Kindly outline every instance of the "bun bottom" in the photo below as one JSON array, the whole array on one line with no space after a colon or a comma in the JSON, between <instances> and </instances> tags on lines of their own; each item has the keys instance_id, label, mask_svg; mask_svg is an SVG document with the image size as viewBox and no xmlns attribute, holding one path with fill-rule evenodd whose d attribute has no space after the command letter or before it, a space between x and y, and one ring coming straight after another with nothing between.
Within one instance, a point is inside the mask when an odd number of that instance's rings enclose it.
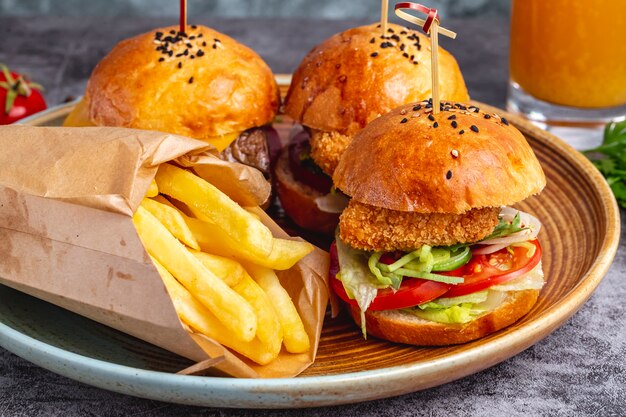
<instances>
[{"instance_id":1,"label":"bun bottom","mask_svg":"<svg viewBox=\"0 0 626 417\"><path fill-rule=\"evenodd\" d=\"M483 337L512 324L529 312L538 299L539 290L524 290L507 292L507 298L494 310L466 324L443 324L422 319L410 314L398 310L368 311L365 314L368 335L398 343L422 346L444 346L465 343ZM360 311L358 307L350 306L350 313L355 322L360 326Z\"/></svg>"},{"instance_id":2,"label":"bun bottom","mask_svg":"<svg viewBox=\"0 0 626 417\"><path fill-rule=\"evenodd\" d=\"M289 157L288 146L282 151L275 168L276 190L282 206L286 214L299 226L305 229L329 235L333 235L339 220L339 214L324 212L319 209L315 201L316 198L324 196L323 194L315 189L295 179L289 167Z\"/></svg>"}]
</instances>

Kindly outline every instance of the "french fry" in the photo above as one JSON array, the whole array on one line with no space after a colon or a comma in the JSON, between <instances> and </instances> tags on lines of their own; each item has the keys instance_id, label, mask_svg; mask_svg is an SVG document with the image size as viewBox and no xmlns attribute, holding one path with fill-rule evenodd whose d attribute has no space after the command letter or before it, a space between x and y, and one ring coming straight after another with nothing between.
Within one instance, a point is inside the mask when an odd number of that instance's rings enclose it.
<instances>
[{"instance_id":1,"label":"french fry","mask_svg":"<svg viewBox=\"0 0 626 417\"><path fill-rule=\"evenodd\" d=\"M199 260L201 261L203 265L226 283L229 287L233 288L242 281L247 274L245 270L238 262L231 259L203 252L195 250L189 249L192 254Z\"/></svg>"},{"instance_id":2,"label":"french fry","mask_svg":"<svg viewBox=\"0 0 626 417\"><path fill-rule=\"evenodd\" d=\"M249 263L245 263L244 267L264 291L272 301L272 304L278 316L283 332L283 340L286 350L291 353L300 353L307 352L310 348L310 341L298 312L289 295L286 290L282 287L278 278L272 269L267 268Z\"/></svg>"},{"instance_id":3,"label":"french fry","mask_svg":"<svg viewBox=\"0 0 626 417\"><path fill-rule=\"evenodd\" d=\"M202 262L204 266L225 282L247 301L248 301L256 313L257 319L257 331L256 335L259 340L266 345L268 351L277 353L280 351L283 338L283 332L279 321L270 301L265 293L255 281L250 277L241 264L231 259L227 258L189 249L192 254Z\"/></svg>"},{"instance_id":4,"label":"french fry","mask_svg":"<svg viewBox=\"0 0 626 417\"><path fill-rule=\"evenodd\" d=\"M154 257L186 288L228 328L237 339L248 342L254 338L257 330L257 321L255 313L249 303L203 266L201 262L193 255L149 212L140 205L133 217L133 221L142 242L148 253Z\"/></svg>"},{"instance_id":5,"label":"french fry","mask_svg":"<svg viewBox=\"0 0 626 417\"><path fill-rule=\"evenodd\" d=\"M164 268L156 259L151 258L161 276L174 305L176 311L182 321L194 330L239 353L244 356L261 365L267 364L277 357L278 351L274 352L256 338L249 342L243 342L233 337L229 337L230 331L207 309Z\"/></svg>"},{"instance_id":6,"label":"french fry","mask_svg":"<svg viewBox=\"0 0 626 417\"><path fill-rule=\"evenodd\" d=\"M246 273L244 277L233 289L251 304L257 315L257 319L258 323L256 336L266 347L271 352L280 352L283 340L283 330L276 312L268 296L258 284Z\"/></svg>"},{"instance_id":7,"label":"french fry","mask_svg":"<svg viewBox=\"0 0 626 417\"><path fill-rule=\"evenodd\" d=\"M268 228L217 188L192 173L166 163L160 165L155 178L160 192L181 201L194 210L201 213L202 219L217 225L239 245L257 256L262 257L268 256L271 252L273 243L273 236Z\"/></svg>"},{"instance_id":8,"label":"french fry","mask_svg":"<svg viewBox=\"0 0 626 417\"><path fill-rule=\"evenodd\" d=\"M158 195L159 193L158 187L155 180L153 179L151 182L150 186L146 194L146 197L154 197Z\"/></svg>"},{"instance_id":9,"label":"french fry","mask_svg":"<svg viewBox=\"0 0 626 417\"><path fill-rule=\"evenodd\" d=\"M305 256L313 250L313 246L307 242L275 238L274 239L272 250L268 256L262 257L250 252L245 248L237 244L220 228L210 223L204 222L194 218L184 217L187 223L203 251L227 257L233 257L241 261L248 261L269 268L279 270L285 270L290 268L298 262L301 258Z\"/></svg>"},{"instance_id":10,"label":"french fry","mask_svg":"<svg viewBox=\"0 0 626 417\"><path fill-rule=\"evenodd\" d=\"M234 257L240 260L249 261L261 266L277 270L287 270L297 263L300 259L312 252L314 247L308 242L276 238L274 240L271 253L266 257L262 257L256 256L238 245L220 228L212 224L198 220L188 216L178 207L164 197L160 195L154 198L160 202L178 210L194 235L199 244L202 251L225 257Z\"/></svg>"},{"instance_id":11,"label":"french fry","mask_svg":"<svg viewBox=\"0 0 626 417\"><path fill-rule=\"evenodd\" d=\"M153 215L179 240L193 249L200 250L200 246L179 211L169 206L148 198L144 198L141 203L142 208L143 207Z\"/></svg>"}]
</instances>

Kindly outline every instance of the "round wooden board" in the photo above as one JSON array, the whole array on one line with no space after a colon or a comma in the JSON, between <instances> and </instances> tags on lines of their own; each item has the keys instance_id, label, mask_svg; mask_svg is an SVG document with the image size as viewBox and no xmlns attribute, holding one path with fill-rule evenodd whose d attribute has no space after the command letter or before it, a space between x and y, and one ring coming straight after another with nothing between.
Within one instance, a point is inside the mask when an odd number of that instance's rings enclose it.
<instances>
[{"instance_id":1,"label":"round wooden board","mask_svg":"<svg viewBox=\"0 0 626 417\"><path fill-rule=\"evenodd\" d=\"M326 318L315 363L295 380L231 380L227 383L218 378L181 376L161 373L179 384L197 385L204 381L204 389L211 389L210 393L189 389L183 399L136 386L129 392L135 395L189 404L234 407L261 407L314 406L347 403L392 396L419 390L454 380L489 367L518 353L548 335L578 310L589 297L609 268L618 246L620 223L619 213L614 197L602 176L585 157L557 138L518 117L476 102L483 109L503 115L524 134L541 162L547 178L547 185L542 193L519 204L519 208L537 216L544 226L539 236L544 250L543 264L547 282L536 304L528 315L510 327L474 342L450 347L422 348L391 343L370 338L366 341L344 311L337 319ZM71 108L70 104L29 119L24 123L35 125L58 125ZM151 361L172 363L177 361L166 352L152 354ZM141 352L141 341L131 340L124 342L124 335L117 335L117 343L130 343L134 352ZM290 125L284 119L278 130L288 131ZM116 391L115 384L93 383ZM193 383L184 378L197 378ZM151 362L150 369L159 366Z\"/></svg>"}]
</instances>

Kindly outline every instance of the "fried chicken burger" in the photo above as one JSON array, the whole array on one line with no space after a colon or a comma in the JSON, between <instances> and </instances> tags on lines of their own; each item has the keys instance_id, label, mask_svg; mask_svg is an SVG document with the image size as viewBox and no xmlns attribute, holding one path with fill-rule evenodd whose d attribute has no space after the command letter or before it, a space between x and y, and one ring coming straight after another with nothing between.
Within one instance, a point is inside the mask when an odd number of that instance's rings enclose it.
<instances>
[{"instance_id":1,"label":"fried chicken burger","mask_svg":"<svg viewBox=\"0 0 626 417\"><path fill-rule=\"evenodd\" d=\"M349 205L341 215L337 238L331 249L331 285L340 298L346 302L355 321L369 334L395 342L431 346L463 343L486 335L514 323L532 308L544 283L541 261L542 251L537 235L541 226L537 218L509 206L540 192L545 185L545 177L537 158L521 133L503 118L470 105L442 101L440 113L433 114L430 100L402 106L375 120L357 134L343 155L333 175L335 186L350 197Z\"/></svg>"},{"instance_id":2,"label":"fried chicken burger","mask_svg":"<svg viewBox=\"0 0 626 417\"><path fill-rule=\"evenodd\" d=\"M246 163L259 169L269 176L271 153L280 151L278 136L269 127L277 113L280 102L278 88L272 72L268 66L254 51L231 38L205 26L188 26L185 34L173 26L157 29L120 42L100 61L91 74L84 97L65 121L65 126L112 126L154 130L186 136L206 141L218 148L224 159Z\"/></svg>"},{"instance_id":3,"label":"fried chicken burger","mask_svg":"<svg viewBox=\"0 0 626 417\"><path fill-rule=\"evenodd\" d=\"M422 33L391 23L383 36L379 26L374 24L350 29L332 36L309 52L295 72L284 104L285 113L305 128L305 132L297 135L280 157L276 171L279 197L287 214L300 226L332 234L337 223L337 213L321 198L330 192L332 175L342 154L356 133L374 119L403 104L418 101L431 96L431 78L430 39ZM466 87L456 60L445 50L439 47L440 94L442 98L462 102L469 99Z\"/></svg>"}]
</instances>

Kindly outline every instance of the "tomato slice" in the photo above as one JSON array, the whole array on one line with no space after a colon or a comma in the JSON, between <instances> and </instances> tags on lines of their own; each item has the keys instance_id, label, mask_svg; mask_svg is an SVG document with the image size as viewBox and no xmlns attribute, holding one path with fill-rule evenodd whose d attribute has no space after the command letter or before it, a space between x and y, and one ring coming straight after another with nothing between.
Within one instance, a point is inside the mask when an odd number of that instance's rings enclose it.
<instances>
[{"instance_id":1,"label":"tomato slice","mask_svg":"<svg viewBox=\"0 0 626 417\"><path fill-rule=\"evenodd\" d=\"M390 289L383 289L378 291L378 295L369 306L368 310L390 310L410 307L430 301L444 295L453 285L415 278L405 278L397 291ZM336 244L333 242L330 249L330 284L336 294L345 302L353 306L358 306L357 302L349 298L345 290L341 281L336 278L339 268L339 264L337 254Z\"/></svg>"},{"instance_id":2,"label":"tomato slice","mask_svg":"<svg viewBox=\"0 0 626 417\"><path fill-rule=\"evenodd\" d=\"M523 247L513 247L513 253L510 253L506 248L492 254L484 255L473 255L472 259L464 266L455 270L443 273L443 275L460 276L464 278L464 283L452 286L449 291L445 293L444 297L454 297L461 296L480 291L488 288L494 285L500 284L517 278L531 271L540 262L542 255L542 249L537 239L529 242L536 246L536 250L532 257L527 256L528 250Z\"/></svg>"}]
</instances>

